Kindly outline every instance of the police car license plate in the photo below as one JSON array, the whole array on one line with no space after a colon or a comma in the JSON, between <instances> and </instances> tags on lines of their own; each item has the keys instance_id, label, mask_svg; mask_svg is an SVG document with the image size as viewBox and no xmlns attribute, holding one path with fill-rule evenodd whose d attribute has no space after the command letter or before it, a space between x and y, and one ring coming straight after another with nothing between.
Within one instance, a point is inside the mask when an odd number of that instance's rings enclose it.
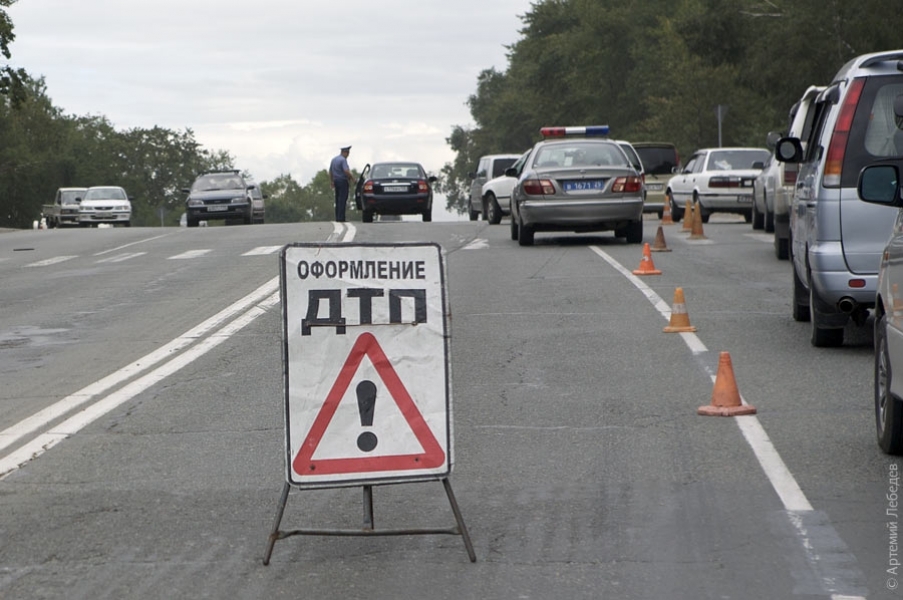
<instances>
[{"instance_id":1,"label":"police car license plate","mask_svg":"<svg viewBox=\"0 0 903 600\"><path fill-rule=\"evenodd\" d=\"M562 183L562 187L564 191L577 191L600 190L604 189L606 181L600 179L598 180L586 180L564 181Z\"/></svg>"}]
</instances>

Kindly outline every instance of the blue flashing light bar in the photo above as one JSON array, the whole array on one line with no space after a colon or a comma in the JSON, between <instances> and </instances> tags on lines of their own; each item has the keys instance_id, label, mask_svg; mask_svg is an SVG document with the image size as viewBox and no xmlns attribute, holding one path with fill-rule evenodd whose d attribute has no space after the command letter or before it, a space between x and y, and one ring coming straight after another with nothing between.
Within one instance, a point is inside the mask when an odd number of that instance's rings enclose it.
<instances>
[{"instance_id":1,"label":"blue flashing light bar","mask_svg":"<svg viewBox=\"0 0 903 600\"><path fill-rule=\"evenodd\" d=\"M544 127L539 130L543 138L548 138L574 136L595 137L607 136L609 133L609 125L600 125L596 126L584 126L562 127Z\"/></svg>"}]
</instances>

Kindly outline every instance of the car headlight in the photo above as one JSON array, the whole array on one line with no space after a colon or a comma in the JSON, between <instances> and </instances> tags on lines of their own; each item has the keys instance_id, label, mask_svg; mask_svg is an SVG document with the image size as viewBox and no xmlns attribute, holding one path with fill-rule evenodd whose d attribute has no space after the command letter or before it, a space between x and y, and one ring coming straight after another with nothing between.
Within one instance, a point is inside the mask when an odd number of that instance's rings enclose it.
<instances>
[{"instance_id":1,"label":"car headlight","mask_svg":"<svg viewBox=\"0 0 903 600\"><path fill-rule=\"evenodd\" d=\"M244 204L248 203L248 199L247 198L243 196L238 196L240 197L233 197L230 202L233 204Z\"/></svg>"},{"instance_id":2,"label":"car headlight","mask_svg":"<svg viewBox=\"0 0 903 600\"><path fill-rule=\"evenodd\" d=\"M196 199L189 199L187 203L188 207L199 207L204 206L204 204L202 200Z\"/></svg>"}]
</instances>

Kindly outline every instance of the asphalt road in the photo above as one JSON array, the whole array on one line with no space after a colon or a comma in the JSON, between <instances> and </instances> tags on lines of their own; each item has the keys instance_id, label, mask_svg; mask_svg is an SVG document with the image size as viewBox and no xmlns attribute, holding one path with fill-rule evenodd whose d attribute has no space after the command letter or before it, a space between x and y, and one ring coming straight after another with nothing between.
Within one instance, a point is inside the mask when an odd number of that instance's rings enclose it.
<instances>
[{"instance_id":1,"label":"asphalt road","mask_svg":"<svg viewBox=\"0 0 903 600\"><path fill-rule=\"evenodd\" d=\"M789 264L774 259L770 238L737 221L712 216L703 240L689 241L679 225L663 228L669 251L652 254L661 275L635 277L642 249L606 235L537 234L535 247L523 248L510 240L508 224L395 222L341 227L331 223L188 229L114 229L23 231L0 235L0 574L0 597L37 599L164 598L520 599L879 598L898 598L895 499L900 460L882 455L874 440L871 325L848 329L843 348L818 350L809 344L808 325L791 320ZM262 560L285 478L282 316L278 296L278 249L287 243L325 240L368 242L432 241L442 246L448 264L455 464L450 479L478 559L471 564L460 536L341 537L297 536L276 542L269 567ZM376 528L445 527L455 524L442 484L423 482L373 487ZM281 527L356 528L363 520L361 487L291 491ZM697 408L710 402L721 351L729 353L738 390L758 415L738 418L698 417ZM683 289L695 334L663 333L677 286ZM646 241L653 242L658 221L646 224Z\"/></svg>"}]
</instances>

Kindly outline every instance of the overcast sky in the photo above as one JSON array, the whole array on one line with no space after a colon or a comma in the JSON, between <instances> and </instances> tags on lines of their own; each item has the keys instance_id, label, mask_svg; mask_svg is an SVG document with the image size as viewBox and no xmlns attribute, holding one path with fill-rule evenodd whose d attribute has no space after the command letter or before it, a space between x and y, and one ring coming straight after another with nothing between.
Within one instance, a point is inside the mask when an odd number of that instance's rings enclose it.
<instances>
[{"instance_id":1,"label":"overcast sky","mask_svg":"<svg viewBox=\"0 0 903 600\"><path fill-rule=\"evenodd\" d=\"M236 160L236 167L250 172L258 180L270 180L286 172L305 185L345 145L353 145L349 162L357 170L369 162L397 159L418 161L434 174L454 156L445 142L453 126L473 124L465 100L475 92L478 73L493 66L501 72L507 69L507 46L517 41L531 0L152 0L19 0L7 9L15 30L11 64L45 78L50 99L67 114L106 116L117 129L162 127L179 131L189 128L206 148L227 150Z\"/></svg>"}]
</instances>

